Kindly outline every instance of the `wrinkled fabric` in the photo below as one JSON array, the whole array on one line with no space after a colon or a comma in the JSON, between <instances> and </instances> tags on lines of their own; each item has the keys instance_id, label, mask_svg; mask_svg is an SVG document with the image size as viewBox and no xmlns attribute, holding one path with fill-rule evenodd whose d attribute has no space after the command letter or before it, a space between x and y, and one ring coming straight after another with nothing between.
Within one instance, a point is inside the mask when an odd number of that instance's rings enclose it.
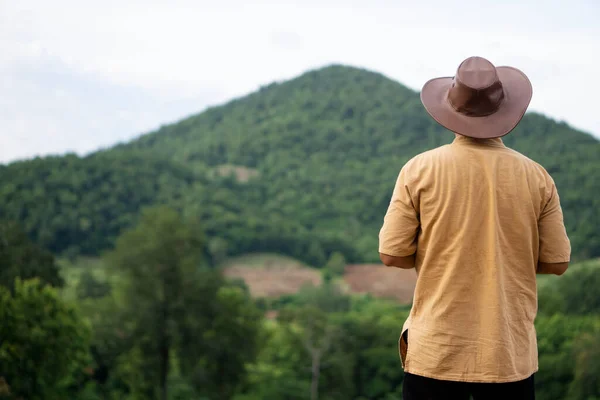
<instances>
[{"instance_id":1,"label":"wrinkled fabric","mask_svg":"<svg viewBox=\"0 0 600 400\"><path fill-rule=\"evenodd\" d=\"M536 269L538 262L553 263L569 262L571 249L564 225L559 196L553 180L543 167L519 153L504 146L501 139L473 139L460 136L450 144L416 156L401 169L379 236L379 252L392 256L408 256L416 253L415 264L417 279L412 309L402 331L409 332L408 346L400 337L399 350L405 371L417 375L444 380L472 382L513 382L528 378L538 370L537 342L534 321L537 311Z\"/></svg>"}]
</instances>

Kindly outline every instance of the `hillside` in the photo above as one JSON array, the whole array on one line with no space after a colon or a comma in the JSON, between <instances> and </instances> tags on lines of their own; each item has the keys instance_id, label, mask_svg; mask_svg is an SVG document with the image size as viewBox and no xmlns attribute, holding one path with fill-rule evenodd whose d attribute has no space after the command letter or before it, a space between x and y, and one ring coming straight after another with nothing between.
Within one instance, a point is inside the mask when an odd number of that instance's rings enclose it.
<instances>
[{"instance_id":1,"label":"hillside","mask_svg":"<svg viewBox=\"0 0 600 400\"><path fill-rule=\"evenodd\" d=\"M114 238L122 229L135 223L141 207L159 203L172 203L196 181L194 173L188 168L178 166L169 160L159 159L152 154L138 154L131 152L125 157L108 152L81 158L74 155L42 158L0 166L0 214L3 218L20 221L32 237L40 244L56 253L79 254L95 254L102 249L112 247Z\"/></svg>"},{"instance_id":2,"label":"hillside","mask_svg":"<svg viewBox=\"0 0 600 400\"><path fill-rule=\"evenodd\" d=\"M429 118L421 105L418 94L379 74L350 67L332 66L310 72L290 81L267 86L255 93L172 124L132 141L84 158L72 156L40 159L0 167L0 217L20 220L35 239L59 253L69 249L74 253L95 254L110 246L115 233L135 220L139 207L158 202L171 204L188 214L200 217L208 238L207 252L213 259L250 252L267 251L288 254L312 265L323 265L332 251L341 251L352 264L377 260L377 234L397 173L405 162L418 153L451 141L453 136ZM529 114L505 142L545 166L554 178L560 191L568 230L572 240L574 260L600 256L600 142L591 136L536 114Z\"/></svg>"},{"instance_id":3,"label":"hillside","mask_svg":"<svg viewBox=\"0 0 600 400\"><path fill-rule=\"evenodd\" d=\"M229 164L246 166L258 170L261 181L267 181L264 208L301 221L302 225L320 231L342 232L356 243L362 256L373 260L376 239L375 235L388 202L393 183L399 170L406 161L418 153L451 141L453 136L434 122L423 109L418 94L379 74L359 69L341 66L333 66L311 72L291 81L267 86L258 92L163 128L132 143L127 147L165 152L176 160L188 163L198 161L214 166ZM561 192L567 226L572 240L576 258L583 259L600 255L600 181L600 142L591 136L537 114L527 115L517 129L505 139L505 143L544 165L555 179Z\"/></svg>"}]
</instances>

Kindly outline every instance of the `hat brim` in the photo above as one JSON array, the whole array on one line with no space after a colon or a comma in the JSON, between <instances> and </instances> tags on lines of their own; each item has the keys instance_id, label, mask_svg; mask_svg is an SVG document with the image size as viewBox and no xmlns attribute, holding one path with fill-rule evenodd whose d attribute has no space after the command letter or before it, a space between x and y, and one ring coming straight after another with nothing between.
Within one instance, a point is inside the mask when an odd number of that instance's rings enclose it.
<instances>
[{"instance_id":1,"label":"hat brim","mask_svg":"<svg viewBox=\"0 0 600 400\"><path fill-rule=\"evenodd\" d=\"M477 138L495 138L504 136L512 131L524 116L532 97L532 85L526 75L518 69L510 67L496 67L497 73L503 86L504 98L498 110L492 114L478 117L468 116L458 112L450 105L447 99L447 95L453 81L452 77L432 79L425 84L421 92L421 100L428 113L440 124L451 131L466 136Z\"/></svg>"}]
</instances>

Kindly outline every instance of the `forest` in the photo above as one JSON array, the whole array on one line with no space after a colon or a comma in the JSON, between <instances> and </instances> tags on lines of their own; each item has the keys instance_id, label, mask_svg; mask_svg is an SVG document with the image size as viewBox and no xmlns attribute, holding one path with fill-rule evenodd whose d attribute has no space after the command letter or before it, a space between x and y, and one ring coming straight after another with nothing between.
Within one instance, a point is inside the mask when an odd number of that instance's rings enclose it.
<instances>
[{"instance_id":1,"label":"forest","mask_svg":"<svg viewBox=\"0 0 600 400\"><path fill-rule=\"evenodd\" d=\"M398 335L411 305L348 292L339 282L346 263L372 263L378 261L377 236L398 172L405 162L420 152L451 142L453 136L427 117L416 93L378 73L336 65L306 73L295 79L266 86L254 93L158 129L134 140L85 156L71 155L42 157L0 166L0 399L142 400L375 399L401 399L402 373L397 348ZM538 399L600 399L600 187L600 140L539 114L529 113L504 142L546 167L558 186L572 249L572 266L564 276L539 278L539 312L536 322L540 359L536 385ZM225 279L220 268L228 258L254 253L273 253L289 256L322 272L322 283L281 298L253 298L244 281Z\"/></svg>"}]
</instances>

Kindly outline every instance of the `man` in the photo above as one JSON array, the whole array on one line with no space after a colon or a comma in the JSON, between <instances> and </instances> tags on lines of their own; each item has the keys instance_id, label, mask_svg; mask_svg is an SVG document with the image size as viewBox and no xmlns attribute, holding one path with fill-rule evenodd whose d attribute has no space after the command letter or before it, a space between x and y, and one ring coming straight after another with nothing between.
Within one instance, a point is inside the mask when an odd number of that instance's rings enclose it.
<instances>
[{"instance_id":1,"label":"man","mask_svg":"<svg viewBox=\"0 0 600 400\"><path fill-rule=\"evenodd\" d=\"M533 375L538 369L536 333L533 322L537 312L536 274L564 274L570 260L570 243L565 230L557 189L552 179L542 166L504 145L500 138L512 131L522 118L531 100L532 88L529 79L519 70L509 67L496 67L482 57L472 57L462 62L453 78L435 78L424 85L420 98L428 113L440 124L457 135L453 143L416 156L401 169L380 234L379 253L384 265L402 268L416 268L417 280L412 309L403 329L399 342L400 357L405 371L404 400L423 399L534 399Z\"/></svg>"}]
</instances>

